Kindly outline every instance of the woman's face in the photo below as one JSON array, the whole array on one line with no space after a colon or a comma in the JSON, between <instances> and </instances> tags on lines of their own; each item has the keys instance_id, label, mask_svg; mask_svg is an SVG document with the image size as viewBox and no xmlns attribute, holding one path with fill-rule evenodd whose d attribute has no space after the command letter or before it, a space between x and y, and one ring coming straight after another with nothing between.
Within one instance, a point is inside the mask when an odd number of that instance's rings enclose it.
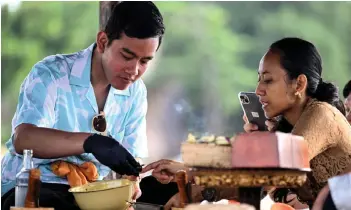
<instances>
[{"instance_id":1,"label":"woman's face","mask_svg":"<svg viewBox=\"0 0 351 210\"><path fill-rule=\"evenodd\" d=\"M256 88L256 93L259 97L266 116L268 118L273 118L278 116L289 110L293 107L296 102L295 89L294 81L291 81L288 76L286 70L284 70L280 64L280 57L278 54L268 51L263 57L260 62L258 73L258 84Z\"/></svg>"}]
</instances>

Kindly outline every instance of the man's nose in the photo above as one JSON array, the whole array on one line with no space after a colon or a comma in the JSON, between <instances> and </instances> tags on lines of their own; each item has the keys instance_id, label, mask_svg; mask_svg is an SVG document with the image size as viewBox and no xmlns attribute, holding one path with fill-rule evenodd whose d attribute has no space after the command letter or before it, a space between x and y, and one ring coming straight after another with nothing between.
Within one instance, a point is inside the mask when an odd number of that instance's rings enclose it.
<instances>
[{"instance_id":1,"label":"man's nose","mask_svg":"<svg viewBox=\"0 0 351 210\"><path fill-rule=\"evenodd\" d=\"M133 76L137 76L138 74L139 64L140 63L136 62L132 64L128 67L127 72L129 74Z\"/></svg>"}]
</instances>

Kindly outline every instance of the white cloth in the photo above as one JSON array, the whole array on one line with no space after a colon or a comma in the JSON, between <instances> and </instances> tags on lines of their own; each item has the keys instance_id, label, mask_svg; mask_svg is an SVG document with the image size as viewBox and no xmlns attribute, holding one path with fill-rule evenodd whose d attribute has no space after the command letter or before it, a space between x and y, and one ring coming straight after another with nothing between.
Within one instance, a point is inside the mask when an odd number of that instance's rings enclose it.
<instances>
[{"instance_id":1,"label":"white cloth","mask_svg":"<svg viewBox=\"0 0 351 210\"><path fill-rule=\"evenodd\" d=\"M331 196L337 209L340 210L350 210L351 208L351 173L350 173L342 175L333 177L328 180Z\"/></svg>"}]
</instances>

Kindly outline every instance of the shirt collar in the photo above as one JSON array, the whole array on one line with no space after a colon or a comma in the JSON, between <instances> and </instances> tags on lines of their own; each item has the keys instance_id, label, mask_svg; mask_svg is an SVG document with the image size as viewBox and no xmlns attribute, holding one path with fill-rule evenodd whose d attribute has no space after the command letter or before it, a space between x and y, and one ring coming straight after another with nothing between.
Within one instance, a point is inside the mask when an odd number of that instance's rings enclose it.
<instances>
[{"instance_id":1,"label":"shirt collar","mask_svg":"<svg viewBox=\"0 0 351 210\"><path fill-rule=\"evenodd\" d=\"M91 65L92 55L96 45L96 43L94 43L87 48L81 51L77 52L77 56L73 64L69 80L71 85L75 85L88 88L91 87L90 74L91 76ZM111 86L111 90L114 94L121 95L130 96L130 87L124 90L119 90L112 87Z\"/></svg>"}]
</instances>

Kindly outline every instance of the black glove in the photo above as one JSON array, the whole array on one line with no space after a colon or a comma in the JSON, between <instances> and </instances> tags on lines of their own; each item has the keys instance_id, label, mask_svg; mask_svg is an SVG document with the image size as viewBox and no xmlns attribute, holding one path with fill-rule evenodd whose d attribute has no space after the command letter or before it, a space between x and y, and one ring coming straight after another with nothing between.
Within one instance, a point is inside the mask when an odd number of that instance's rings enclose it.
<instances>
[{"instance_id":1,"label":"black glove","mask_svg":"<svg viewBox=\"0 0 351 210\"><path fill-rule=\"evenodd\" d=\"M107 166L117 173L121 175L131 175L138 176L142 169L142 167L134 158L119 142L114 139L110 137L104 136L97 134L95 134L88 137L84 143L83 147L86 153L92 153L99 162Z\"/></svg>"}]
</instances>

